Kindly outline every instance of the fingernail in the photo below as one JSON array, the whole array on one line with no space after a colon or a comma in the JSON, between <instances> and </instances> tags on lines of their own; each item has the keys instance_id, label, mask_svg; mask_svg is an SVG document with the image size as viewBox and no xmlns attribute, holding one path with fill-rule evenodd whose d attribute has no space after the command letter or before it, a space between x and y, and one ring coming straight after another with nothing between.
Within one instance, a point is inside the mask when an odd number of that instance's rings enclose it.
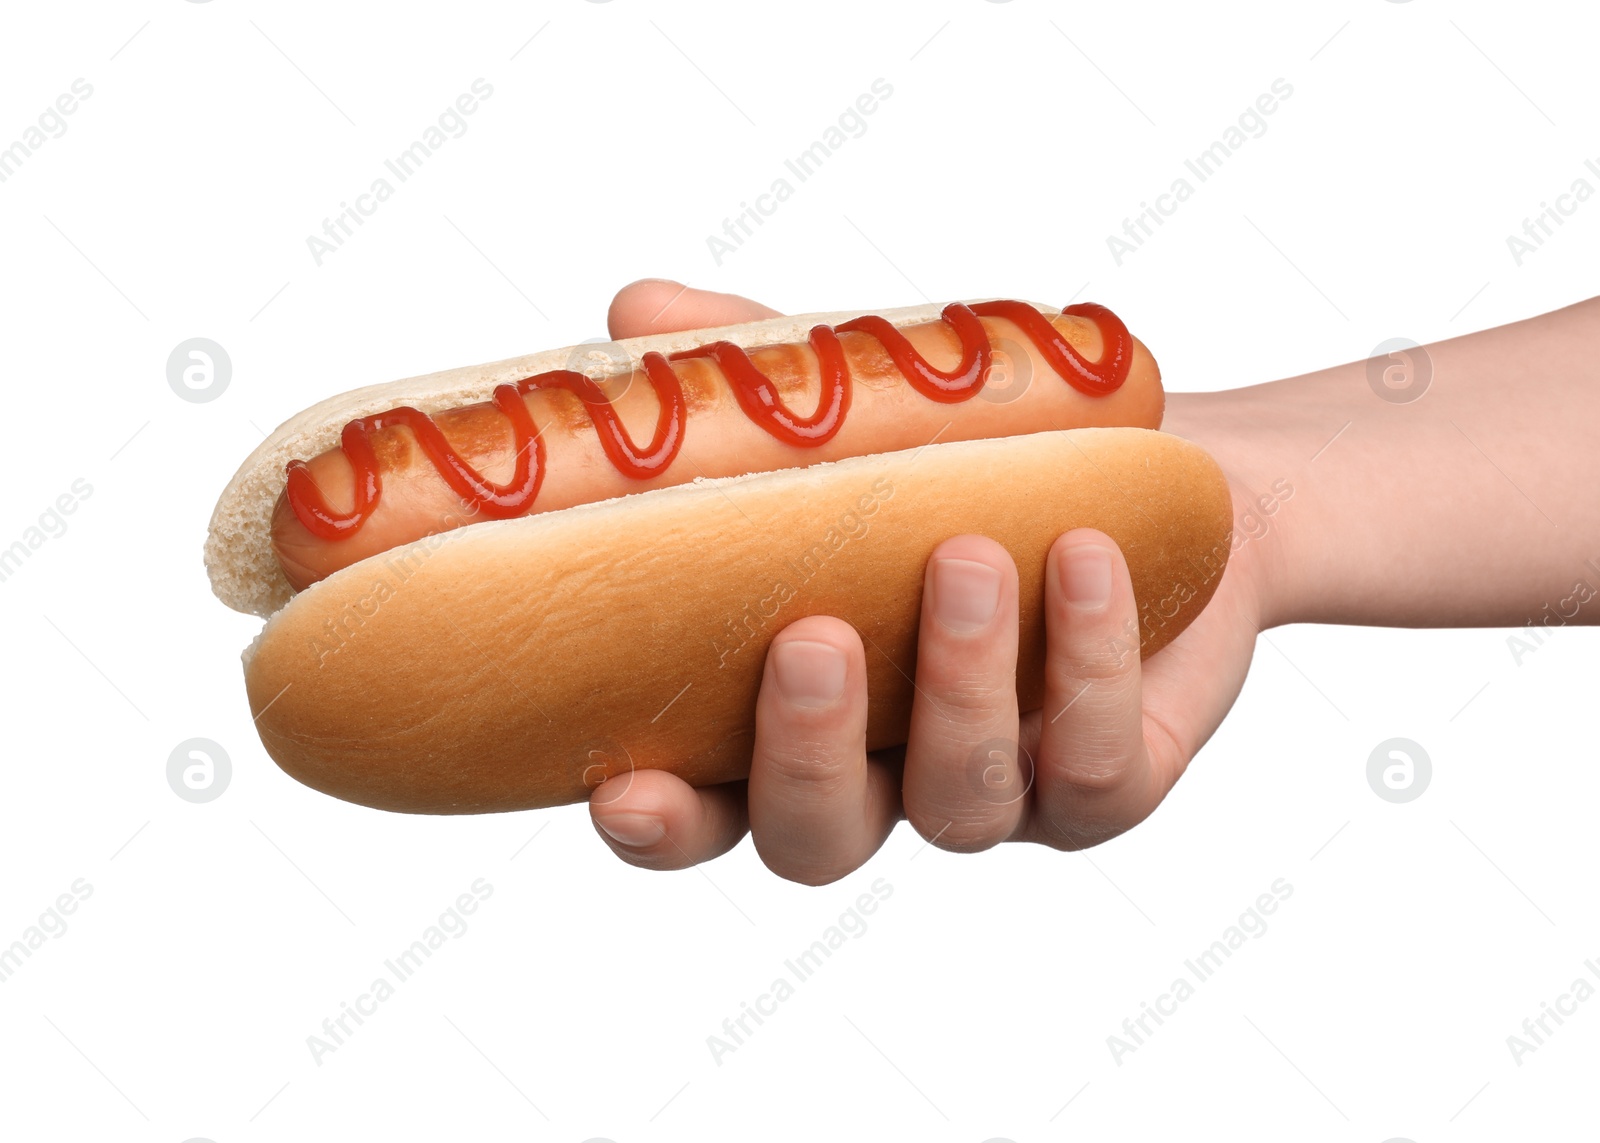
<instances>
[{"instance_id":1,"label":"fingernail","mask_svg":"<svg viewBox=\"0 0 1600 1143\"><path fill-rule=\"evenodd\" d=\"M969 632L985 626L993 619L998 606L1001 583L1000 572L987 564L956 558L944 558L934 561L932 581L934 614L941 623L957 632Z\"/></svg>"},{"instance_id":2,"label":"fingernail","mask_svg":"<svg viewBox=\"0 0 1600 1143\"><path fill-rule=\"evenodd\" d=\"M825 707L837 701L843 693L846 676L846 661L843 653L833 646L822 642L803 640L790 640L773 645L772 652L774 676L781 696L791 704L803 707Z\"/></svg>"},{"instance_id":3,"label":"fingernail","mask_svg":"<svg viewBox=\"0 0 1600 1143\"><path fill-rule=\"evenodd\" d=\"M664 835L664 827L660 819L653 816L634 813L620 813L597 819L597 824L611 837L622 844L634 847L643 847L659 841Z\"/></svg>"},{"instance_id":4,"label":"fingernail","mask_svg":"<svg viewBox=\"0 0 1600 1143\"><path fill-rule=\"evenodd\" d=\"M1112 584L1112 571L1110 557L1106 549L1098 544L1086 543L1068 550L1061 559L1060 580L1067 602L1075 608L1088 611L1103 609L1109 602Z\"/></svg>"}]
</instances>

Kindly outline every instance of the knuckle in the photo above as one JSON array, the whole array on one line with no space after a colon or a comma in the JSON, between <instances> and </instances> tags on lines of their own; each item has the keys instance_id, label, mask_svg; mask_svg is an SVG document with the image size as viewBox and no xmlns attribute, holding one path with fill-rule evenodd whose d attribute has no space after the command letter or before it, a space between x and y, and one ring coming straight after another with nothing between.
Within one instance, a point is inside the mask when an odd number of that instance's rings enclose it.
<instances>
[{"instance_id":1,"label":"knuckle","mask_svg":"<svg viewBox=\"0 0 1600 1143\"><path fill-rule=\"evenodd\" d=\"M963 766L950 768L948 778L951 784L944 792L946 796L972 808L972 812L991 812L1003 818L1008 814L1007 808L1025 799L1033 786L1035 770L1032 755L1012 737L997 737L980 743L969 752Z\"/></svg>"},{"instance_id":2,"label":"knuckle","mask_svg":"<svg viewBox=\"0 0 1600 1143\"><path fill-rule=\"evenodd\" d=\"M1113 792L1121 788L1126 782L1129 770L1126 760L1118 756L1091 756L1075 757L1059 767L1060 776L1073 787L1086 792L1099 793Z\"/></svg>"},{"instance_id":3,"label":"knuckle","mask_svg":"<svg viewBox=\"0 0 1600 1143\"><path fill-rule=\"evenodd\" d=\"M1139 678L1129 671L1101 674L1076 672L1069 664L1047 661L1045 675L1046 693L1063 696L1060 710L1071 708L1075 715L1074 722L1082 721L1091 711L1125 710L1134 705L1131 701L1140 685ZM1049 717L1055 717L1057 712L1052 712Z\"/></svg>"},{"instance_id":4,"label":"knuckle","mask_svg":"<svg viewBox=\"0 0 1600 1143\"><path fill-rule=\"evenodd\" d=\"M970 807L954 814L922 811L908 811L907 817L918 834L931 845L950 852L973 853L984 851L1004 841L1010 832L1009 817L1003 810L984 808L975 813Z\"/></svg>"},{"instance_id":5,"label":"knuckle","mask_svg":"<svg viewBox=\"0 0 1600 1143\"><path fill-rule=\"evenodd\" d=\"M1099 641L1094 641L1086 644L1070 646L1048 657L1050 670L1060 678L1105 683L1110 683L1130 677L1137 655L1126 648Z\"/></svg>"},{"instance_id":6,"label":"knuckle","mask_svg":"<svg viewBox=\"0 0 1600 1143\"><path fill-rule=\"evenodd\" d=\"M763 778L781 785L787 794L823 802L831 801L846 793L854 779L853 767L828 744L800 741L785 744L780 748L766 750L754 760L753 769L763 771Z\"/></svg>"},{"instance_id":7,"label":"knuckle","mask_svg":"<svg viewBox=\"0 0 1600 1143\"><path fill-rule=\"evenodd\" d=\"M1062 743L1053 748L1045 763L1051 778L1087 795L1112 793L1123 790L1135 776L1148 776L1141 763L1139 746L1129 741L1120 725L1101 722L1097 724L1073 726L1070 743Z\"/></svg>"},{"instance_id":8,"label":"knuckle","mask_svg":"<svg viewBox=\"0 0 1600 1143\"><path fill-rule=\"evenodd\" d=\"M923 682L920 696L929 704L931 711L942 720L961 725L987 720L995 711L1004 709L1015 702L1015 680L1010 677L998 680L989 675L975 672L964 672L943 678L933 678Z\"/></svg>"}]
</instances>

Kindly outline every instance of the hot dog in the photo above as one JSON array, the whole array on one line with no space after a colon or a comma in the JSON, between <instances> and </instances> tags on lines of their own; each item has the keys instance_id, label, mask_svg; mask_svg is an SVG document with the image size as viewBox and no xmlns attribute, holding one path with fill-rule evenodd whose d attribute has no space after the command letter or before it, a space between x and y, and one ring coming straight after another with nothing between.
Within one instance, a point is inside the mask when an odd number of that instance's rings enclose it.
<instances>
[{"instance_id":1,"label":"hot dog","mask_svg":"<svg viewBox=\"0 0 1600 1143\"><path fill-rule=\"evenodd\" d=\"M1131 568L1142 617L1125 650L1150 655L1179 633L1207 602L1225 565L1232 525L1227 483L1204 451L1158 431L1163 400L1155 361L1109 310L988 302L860 314L810 315L618 342L612 375L589 377L568 368L581 351L564 350L354 391L292 417L245 462L217 503L205 552L214 591L230 606L270 617L245 657L247 694L264 746L286 771L307 784L361 804L414 812L484 812L578 801L603 778L636 767L668 767L695 784L731 780L747 772L755 695L767 642L786 623L807 614L834 614L856 625L868 643L869 748L905 741L922 569L932 546L958 531L987 533L1012 551L1022 582L1019 696L1037 706L1043 655L1042 566L1050 541L1073 526L1099 527L1120 544Z\"/></svg>"},{"instance_id":2,"label":"hot dog","mask_svg":"<svg viewBox=\"0 0 1600 1143\"><path fill-rule=\"evenodd\" d=\"M428 417L411 410L396 410L347 424L340 447L291 464L271 521L274 552L290 585L298 590L346 565L475 518L508 518L695 480L791 467L950 440L1014 435L1057 427L1124 426L1157 428L1162 415L1162 392L1154 359L1109 310L1089 303L1046 317L1027 303L1005 301L947 306L939 319L898 327L877 316L812 327L805 341L746 351L725 338L672 354L646 352L635 370L597 379L563 368L498 386L493 399ZM981 400L997 370L1008 383L1003 402Z\"/></svg>"}]
</instances>

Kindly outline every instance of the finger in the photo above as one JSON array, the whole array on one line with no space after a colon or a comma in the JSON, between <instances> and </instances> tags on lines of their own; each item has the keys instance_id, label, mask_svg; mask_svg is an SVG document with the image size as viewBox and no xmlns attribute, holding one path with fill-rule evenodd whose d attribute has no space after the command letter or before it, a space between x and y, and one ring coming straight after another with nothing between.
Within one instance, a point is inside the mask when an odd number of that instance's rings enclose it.
<instances>
[{"instance_id":1,"label":"finger","mask_svg":"<svg viewBox=\"0 0 1600 1143\"><path fill-rule=\"evenodd\" d=\"M1027 782L1017 755L1018 721L1016 675L1018 639L1018 585L1016 568L1007 551L992 539L968 534L945 541L935 549L927 565L917 649L916 688L908 737L903 792L906 815L922 835L944 848L967 852L986 849L1014 833L1026 810Z\"/></svg>"},{"instance_id":2,"label":"finger","mask_svg":"<svg viewBox=\"0 0 1600 1143\"><path fill-rule=\"evenodd\" d=\"M643 769L612 777L595 788L590 797L591 818L599 834L619 857L631 864L652 869L680 869L704 862L729 850L741 840L747 830L744 782L733 782L696 789L673 774L660 770Z\"/></svg>"},{"instance_id":3,"label":"finger","mask_svg":"<svg viewBox=\"0 0 1600 1143\"><path fill-rule=\"evenodd\" d=\"M1215 594L1184 632L1141 666L1147 746L1155 782L1168 791L1182 775L1188 763L1212 735L1240 693L1249 668L1261 620L1250 590L1242 590L1236 578L1241 566L1230 563Z\"/></svg>"},{"instance_id":4,"label":"finger","mask_svg":"<svg viewBox=\"0 0 1600 1143\"><path fill-rule=\"evenodd\" d=\"M644 279L627 285L617 293L609 309L607 322L610 336L618 339L672 331L733 324L779 316L778 312L756 302L739 296L696 289L665 279Z\"/></svg>"},{"instance_id":5,"label":"finger","mask_svg":"<svg viewBox=\"0 0 1600 1143\"><path fill-rule=\"evenodd\" d=\"M844 622L820 616L799 619L777 635L768 652L758 701L753 763L748 785L750 825L756 849L769 868L785 878L813 885L829 883L861 866L881 846L899 816L898 793L889 766L867 760L865 749L867 710L865 659L859 635Z\"/></svg>"},{"instance_id":6,"label":"finger","mask_svg":"<svg viewBox=\"0 0 1600 1143\"><path fill-rule=\"evenodd\" d=\"M1155 790L1143 730L1137 609L1127 565L1113 540L1093 529L1077 529L1059 537L1047 556L1045 594L1047 637L1045 687L1030 838L1065 848L1082 848L1110 838L1143 820L1161 799Z\"/></svg>"}]
</instances>

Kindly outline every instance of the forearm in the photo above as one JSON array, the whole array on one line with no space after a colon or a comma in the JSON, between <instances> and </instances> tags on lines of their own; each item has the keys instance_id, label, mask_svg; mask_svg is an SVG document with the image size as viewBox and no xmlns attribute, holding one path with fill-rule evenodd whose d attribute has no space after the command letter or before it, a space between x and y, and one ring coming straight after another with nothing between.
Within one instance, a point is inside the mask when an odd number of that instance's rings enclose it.
<instances>
[{"instance_id":1,"label":"forearm","mask_svg":"<svg viewBox=\"0 0 1600 1143\"><path fill-rule=\"evenodd\" d=\"M1404 403L1384 400L1369 385L1367 362L1351 363L1306 376L1217 394L1171 394L1164 428L1200 443L1214 454L1238 485L1274 508L1248 560L1260 583L1263 624L1310 622L1412 626L1520 625L1556 607L1567 622L1600 622L1600 298L1550 314L1425 347L1433 375L1424 395Z\"/></svg>"}]
</instances>

